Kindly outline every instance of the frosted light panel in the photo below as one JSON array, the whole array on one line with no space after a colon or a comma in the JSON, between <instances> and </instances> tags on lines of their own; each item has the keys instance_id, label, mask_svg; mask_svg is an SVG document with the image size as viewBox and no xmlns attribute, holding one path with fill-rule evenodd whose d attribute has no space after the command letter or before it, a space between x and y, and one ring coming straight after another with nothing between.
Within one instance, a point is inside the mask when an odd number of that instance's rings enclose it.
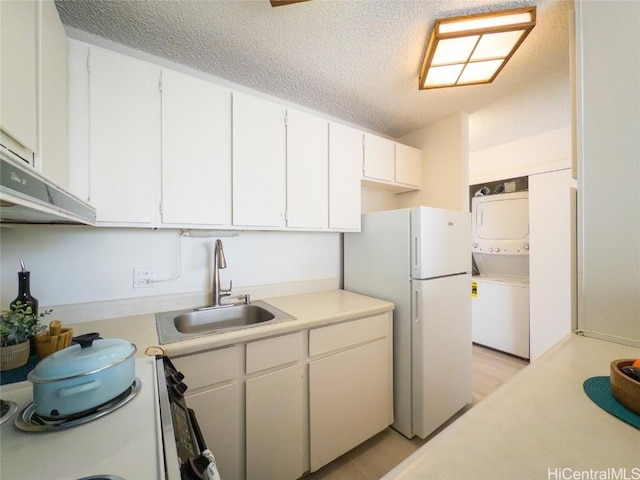
<instances>
[{"instance_id":1,"label":"frosted light panel","mask_svg":"<svg viewBox=\"0 0 640 480\"><path fill-rule=\"evenodd\" d=\"M436 67L432 67L429 71L424 84L430 86L443 85L452 85L456 83L464 64L453 65Z\"/></svg>"},{"instance_id":2,"label":"frosted light panel","mask_svg":"<svg viewBox=\"0 0 640 480\"><path fill-rule=\"evenodd\" d=\"M440 40L437 45L432 61L432 65L441 65L466 62L469 58L480 36L476 35L474 36Z\"/></svg>"},{"instance_id":3,"label":"frosted light panel","mask_svg":"<svg viewBox=\"0 0 640 480\"><path fill-rule=\"evenodd\" d=\"M502 64L504 60L489 60L491 61L476 62L467 64L458 82L459 84L466 83L480 82L484 81L488 82Z\"/></svg>"},{"instance_id":4,"label":"frosted light panel","mask_svg":"<svg viewBox=\"0 0 640 480\"><path fill-rule=\"evenodd\" d=\"M532 21L532 17L530 12L525 12L516 14L494 16L464 20L455 21L447 23L441 23L439 27L439 32L440 34L461 32L482 29L487 29L497 27L527 23Z\"/></svg>"},{"instance_id":5,"label":"frosted light panel","mask_svg":"<svg viewBox=\"0 0 640 480\"><path fill-rule=\"evenodd\" d=\"M420 71L418 89L424 89L486 83L492 82L504 65L512 56L535 26L536 22L536 6L456 18L440 19L436 21L427 46Z\"/></svg>"},{"instance_id":6,"label":"frosted light panel","mask_svg":"<svg viewBox=\"0 0 640 480\"><path fill-rule=\"evenodd\" d=\"M512 31L510 32L487 34L483 35L473 53L471 60L479 60L501 58L506 58L523 35L524 31Z\"/></svg>"}]
</instances>

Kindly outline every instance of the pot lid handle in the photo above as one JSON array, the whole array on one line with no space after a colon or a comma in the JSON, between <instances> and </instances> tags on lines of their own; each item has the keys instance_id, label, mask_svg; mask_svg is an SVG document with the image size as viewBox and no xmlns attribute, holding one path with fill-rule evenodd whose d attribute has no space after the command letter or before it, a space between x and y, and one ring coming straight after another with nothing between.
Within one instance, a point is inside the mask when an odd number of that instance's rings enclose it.
<instances>
[{"instance_id":1,"label":"pot lid handle","mask_svg":"<svg viewBox=\"0 0 640 480\"><path fill-rule=\"evenodd\" d=\"M100 337L100 333L89 333L77 336L72 339L80 345L81 349L91 347L93 342Z\"/></svg>"}]
</instances>

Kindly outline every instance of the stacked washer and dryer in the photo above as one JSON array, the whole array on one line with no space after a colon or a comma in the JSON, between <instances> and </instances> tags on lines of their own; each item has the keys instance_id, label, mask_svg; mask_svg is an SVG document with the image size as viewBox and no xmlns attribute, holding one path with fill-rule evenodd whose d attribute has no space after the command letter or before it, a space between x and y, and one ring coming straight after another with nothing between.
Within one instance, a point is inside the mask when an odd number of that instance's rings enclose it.
<instances>
[{"instance_id":1,"label":"stacked washer and dryer","mask_svg":"<svg viewBox=\"0 0 640 480\"><path fill-rule=\"evenodd\" d=\"M476 196L472 197L472 254L478 273L472 277L472 339L474 343L482 345L527 359L529 354L529 211L527 190L515 192Z\"/></svg>"}]
</instances>

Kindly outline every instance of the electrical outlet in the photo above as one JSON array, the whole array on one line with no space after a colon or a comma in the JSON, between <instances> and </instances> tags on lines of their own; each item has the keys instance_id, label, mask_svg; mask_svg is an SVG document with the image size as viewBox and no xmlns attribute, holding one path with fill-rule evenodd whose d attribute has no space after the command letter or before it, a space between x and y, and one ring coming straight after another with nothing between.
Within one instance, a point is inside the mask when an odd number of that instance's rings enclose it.
<instances>
[{"instance_id":1,"label":"electrical outlet","mask_svg":"<svg viewBox=\"0 0 640 480\"><path fill-rule=\"evenodd\" d=\"M156 278L156 273L157 269L155 267L145 268L138 267L133 269L133 288L147 288L155 286L154 281Z\"/></svg>"}]
</instances>

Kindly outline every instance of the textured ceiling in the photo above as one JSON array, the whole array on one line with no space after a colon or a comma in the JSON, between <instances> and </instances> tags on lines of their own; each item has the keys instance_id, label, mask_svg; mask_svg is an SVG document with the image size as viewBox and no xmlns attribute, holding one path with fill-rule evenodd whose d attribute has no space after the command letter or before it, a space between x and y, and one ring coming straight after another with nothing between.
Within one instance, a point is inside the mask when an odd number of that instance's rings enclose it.
<instances>
[{"instance_id":1,"label":"textured ceiling","mask_svg":"<svg viewBox=\"0 0 640 480\"><path fill-rule=\"evenodd\" d=\"M385 135L396 138L458 111L473 112L514 93L533 81L569 74L569 12L573 0L496 1L492 0L316 0L273 8L268 0L55 0L64 24L135 49L140 50L360 126ZM427 39L436 18L522 7L537 5L537 25L521 47L492 84L420 91L417 80Z\"/></svg>"}]
</instances>

